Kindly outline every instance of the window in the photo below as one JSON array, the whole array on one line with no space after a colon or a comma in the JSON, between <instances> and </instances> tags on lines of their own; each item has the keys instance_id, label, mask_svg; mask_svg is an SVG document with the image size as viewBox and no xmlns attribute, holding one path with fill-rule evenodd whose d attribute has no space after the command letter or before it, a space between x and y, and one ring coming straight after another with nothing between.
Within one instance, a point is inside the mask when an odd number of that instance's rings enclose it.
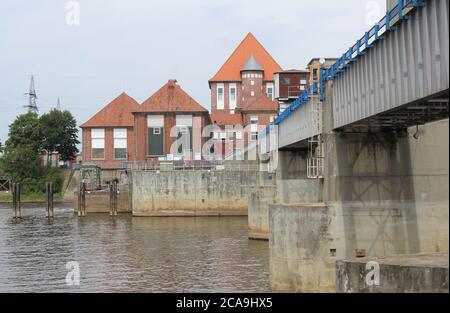
<instances>
[{"instance_id":1,"label":"window","mask_svg":"<svg viewBox=\"0 0 450 313\"><path fill-rule=\"evenodd\" d=\"M250 137L251 141L254 141L258 140L258 132L251 132L251 139Z\"/></svg>"},{"instance_id":2,"label":"window","mask_svg":"<svg viewBox=\"0 0 450 313\"><path fill-rule=\"evenodd\" d=\"M229 90L230 96L229 95L230 101L229 99L230 103L229 104L230 110L234 110L237 106L237 89L236 84L230 84Z\"/></svg>"},{"instance_id":3,"label":"window","mask_svg":"<svg viewBox=\"0 0 450 313\"><path fill-rule=\"evenodd\" d=\"M217 87L217 109L222 110L220 109L224 109L224 85L222 84L218 84Z\"/></svg>"},{"instance_id":4,"label":"window","mask_svg":"<svg viewBox=\"0 0 450 313\"><path fill-rule=\"evenodd\" d=\"M233 141L234 139L234 132L230 132L232 131L228 132L227 133L227 138L229 141Z\"/></svg>"},{"instance_id":5,"label":"window","mask_svg":"<svg viewBox=\"0 0 450 313\"><path fill-rule=\"evenodd\" d=\"M267 83L266 86L266 93L267 97L271 99L272 100L274 100L274 83Z\"/></svg>"},{"instance_id":6,"label":"window","mask_svg":"<svg viewBox=\"0 0 450 313\"><path fill-rule=\"evenodd\" d=\"M313 80L317 80L318 76L317 78L318 70L317 69L313 69Z\"/></svg>"},{"instance_id":7,"label":"window","mask_svg":"<svg viewBox=\"0 0 450 313\"><path fill-rule=\"evenodd\" d=\"M186 159L192 159L192 154L193 140L192 135L193 119L193 115L176 115L177 134L177 151L178 155L183 157Z\"/></svg>"},{"instance_id":8,"label":"window","mask_svg":"<svg viewBox=\"0 0 450 313\"><path fill-rule=\"evenodd\" d=\"M267 94L268 98L272 99L273 101L273 87L268 87L267 90Z\"/></svg>"},{"instance_id":9,"label":"window","mask_svg":"<svg viewBox=\"0 0 450 313\"><path fill-rule=\"evenodd\" d=\"M290 78L288 77L283 77L282 80L282 84L285 85L290 85Z\"/></svg>"},{"instance_id":10,"label":"window","mask_svg":"<svg viewBox=\"0 0 450 313\"><path fill-rule=\"evenodd\" d=\"M300 84L302 85L306 85L307 83L307 81L303 79L304 80L301 80Z\"/></svg>"},{"instance_id":11,"label":"window","mask_svg":"<svg viewBox=\"0 0 450 313\"><path fill-rule=\"evenodd\" d=\"M213 137L215 139L219 139L219 132L214 132Z\"/></svg>"},{"instance_id":12,"label":"window","mask_svg":"<svg viewBox=\"0 0 450 313\"><path fill-rule=\"evenodd\" d=\"M236 134L236 140L242 140L242 132L241 131L237 131Z\"/></svg>"},{"instance_id":13,"label":"window","mask_svg":"<svg viewBox=\"0 0 450 313\"><path fill-rule=\"evenodd\" d=\"M91 132L91 139L92 155L92 159L95 160L103 160L105 157L105 130L103 129L92 129Z\"/></svg>"},{"instance_id":14,"label":"window","mask_svg":"<svg viewBox=\"0 0 450 313\"><path fill-rule=\"evenodd\" d=\"M251 91L251 95L253 98L254 94L254 91Z\"/></svg>"},{"instance_id":15,"label":"window","mask_svg":"<svg viewBox=\"0 0 450 313\"><path fill-rule=\"evenodd\" d=\"M160 156L164 155L164 115L155 115L151 114L147 116L148 135L147 142L147 156Z\"/></svg>"},{"instance_id":16,"label":"window","mask_svg":"<svg viewBox=\"0 0 450 313\"><path fill-rule=\"evenodd\" d=\"M252 86L256 83L255 82L254 80L251 80L251 84Z\"/></svg>"},{"instance_id":17,"label":"window","mask_svg":"<svg viewBox=\"0 0 450 313\"><path fill-rule=\"evenodd\" d=\"M253 133L258 132L258 116L252 116L250 119L251 128L251 132Z\"/></svg>"},{"instance_id":18,"label":"window","mask_svg":"<svg viewBox=\"0 0 450 313\"><path fill-rule=\"evenodd\" d=\"M127 129L122 129L116 128L118 129L114 129L114 159L122 160L126 160L127 158Z\"/></svg>"}]
</instances>

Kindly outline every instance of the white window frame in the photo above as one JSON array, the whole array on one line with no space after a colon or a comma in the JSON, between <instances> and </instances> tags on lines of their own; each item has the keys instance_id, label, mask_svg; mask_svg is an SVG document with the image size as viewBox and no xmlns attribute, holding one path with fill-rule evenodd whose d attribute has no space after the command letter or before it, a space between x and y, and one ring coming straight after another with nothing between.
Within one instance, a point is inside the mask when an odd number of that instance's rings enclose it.
<instances>
[{"instance_id":1,"label":"white window frame","mask_svg":"<svg viewBox=\"0 0 450 313\"><path fill-rule=\"evenodd\" d=\"M267 97L269 97L273 102L274 98L274 83L267 83L266 86L266 91ZM269 89L271 89L271 93L269 93Z\"/></svg>"},{"instance_id":2,"label":"white window frame","mask_svg":"<svg viewBox=\"0 0 450 313\"><path fill-rule=\"evenodd\" d=\"M103 128L94 128L92 129L91 130L91 159L94 160L105 160L106 156L105 141L105 129ZM93 150L95 149L103 149L103 158L94 158L93 155Z\"/></svg>"},{"instance_id":3,"label":"white window frame","mask_svg":"<svg viewBox=\"0 0 450 313\"><path fill-rule=\"evenodd\" d=\"M116 160L127 160L128 158L128 154L127 129L125 128L114 128L113 131L113 159ZM117 158L116 156L115 149L125 149L126 151L126 157L124 158ZM123 146L123 144L117 144L120 142L124 143L122 142L124 141L125 143L125 148L121 147L116 147L117 146Z\"/></svg>"},{"instance_id":4,"label":"white window frame","mask_svg":"<svg viewBox=\"0 0 450 313\"><path fill-rule=\"evenodd\" d=\"M225 88L224 84L217 84L217 109L219 110L223 110L225 105ZM222 99L220 99L220 94L219 90L223 91L222 92Z\"/></svg>"},{"instance_id":5,"label":"white window frame","mask_svg":"<svg viewBox=\"0 0 450 313\"><path fill-rule=\"evenodd\" d=\"M230 110L234 110L237 106L237 85L234 83L229 85L229 106ZM232 90L234 90L234 101L232 98Z\"/></svg>"}]
</instances>

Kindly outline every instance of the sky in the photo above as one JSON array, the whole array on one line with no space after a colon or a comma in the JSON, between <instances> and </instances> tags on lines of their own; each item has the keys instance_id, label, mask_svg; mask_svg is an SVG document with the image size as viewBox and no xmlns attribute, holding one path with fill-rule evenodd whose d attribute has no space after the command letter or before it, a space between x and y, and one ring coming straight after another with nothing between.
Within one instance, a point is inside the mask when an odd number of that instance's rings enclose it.
<instances>
[{"instance_id":1,"label":"sky","mask_svg":"<svg viewBox=\"0 0 450 313\"><path fill-rule=\"evenodd\" d=\"M4 143L7 139L8 127L19 114L25 113L30 77L34 74L40 115L56 107L57 99L61 98L61 108L72 111L79 126L124 91L141 103L154 93L169 79L177 79L182 88L206 108L210 109L210 92L207 81L215 74L248 32L252 32L283 69L304 69L312 57L339 57L382 17L385 11L385 0L379 0L192 0L81 0L77 1L55 0L0 0L0 142Z\"/></svg>"}]
</instances>

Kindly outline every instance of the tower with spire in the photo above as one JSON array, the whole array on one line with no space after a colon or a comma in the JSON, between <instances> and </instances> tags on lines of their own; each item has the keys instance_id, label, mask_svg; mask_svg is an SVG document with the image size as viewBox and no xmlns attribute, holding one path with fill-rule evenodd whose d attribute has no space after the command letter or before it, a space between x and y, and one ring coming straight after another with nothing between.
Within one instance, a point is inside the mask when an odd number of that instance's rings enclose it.
<instances>
[{"instance_id":1,"label":"tower with spire","mask_svg":"<svg viewBox=\"0 0 450 313\"><path fill-rule=\"evenodd\" d=\"M222 66L212 79L208 80L211 91L211 108L212 114L235 114L238 109L244 108L255 100L265 95L273 101L274 89L274 74L283 70L252 33L248 33L247 35Z\"/></svg>"}]
</instances>

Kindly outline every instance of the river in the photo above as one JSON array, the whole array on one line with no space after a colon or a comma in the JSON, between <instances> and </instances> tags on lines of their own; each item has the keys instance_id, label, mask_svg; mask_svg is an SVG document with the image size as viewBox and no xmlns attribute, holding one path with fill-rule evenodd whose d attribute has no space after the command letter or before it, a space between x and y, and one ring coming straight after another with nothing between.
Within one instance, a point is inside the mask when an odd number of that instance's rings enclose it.
<instances>
[{"instance_id":1,"label":"river","mask_svg":"<svg viewBox=\"0 0 450 313\"><path fill-rule=\"evenodd\" d=\"M108 215L97 215L91 214L81 219L77 218L69 206L61 206L55 209L55 219L50 223L46 220L44 206L23 206L21 223L13 223L11 205L0 204L0 292L270 292L268 268L269 253L267 242L247 240L247 217L197 218L140 218L129 215L121 215L113 219ZM66 282L66 275L74 268L66 269L67 262L78 262L80 276L79 285L69 286Z\"/></svg>"}]
</instances>

